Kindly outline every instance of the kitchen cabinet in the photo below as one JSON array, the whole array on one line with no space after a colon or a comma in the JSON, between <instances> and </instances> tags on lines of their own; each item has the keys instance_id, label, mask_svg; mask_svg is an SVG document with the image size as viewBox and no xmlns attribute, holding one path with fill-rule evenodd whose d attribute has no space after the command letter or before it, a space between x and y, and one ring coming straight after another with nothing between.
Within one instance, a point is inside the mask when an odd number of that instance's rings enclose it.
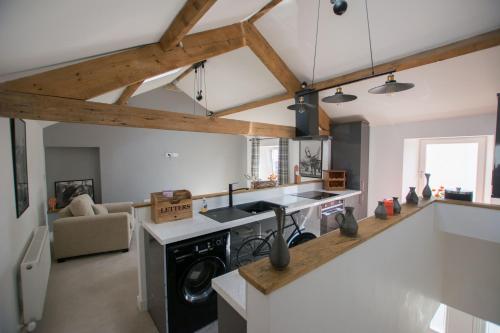
<instances>
[{"instance_id":1,"label":"kitchen cabinet","mask_svg":"<svg viewBox=\"0 0 500 333\"><path fill-rule=\"evenodd\" d=\"M333 170L343 170L347 171L347 189L360 190L362 193L358 196L346 199L346 205L355 207L354 215L358 219L364 218L368 216L367 207L368 175L369 161L369 123L365 121L359 121L355 122L334 124L331 127L332 144L331 145L331 164L330 168Z\"/></svg>"}]
</instances>

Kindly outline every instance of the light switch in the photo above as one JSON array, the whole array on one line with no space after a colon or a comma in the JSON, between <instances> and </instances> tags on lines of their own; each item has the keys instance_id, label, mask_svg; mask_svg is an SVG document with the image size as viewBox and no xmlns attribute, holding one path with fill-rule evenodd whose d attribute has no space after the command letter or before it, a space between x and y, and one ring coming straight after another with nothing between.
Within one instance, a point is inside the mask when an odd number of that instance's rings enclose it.
<instances>
[{"instance_id":1,"label":"light switch","mask_svg":"<svg viewBox=\"0 0 500 333\"><path fill-rule=\"evenodd\" d=\"M171 159L171 158L175 158L179 157L179 154L174 152L167 152L166 154L165 152L165 157Z\"/></svg>"}]
</instances>

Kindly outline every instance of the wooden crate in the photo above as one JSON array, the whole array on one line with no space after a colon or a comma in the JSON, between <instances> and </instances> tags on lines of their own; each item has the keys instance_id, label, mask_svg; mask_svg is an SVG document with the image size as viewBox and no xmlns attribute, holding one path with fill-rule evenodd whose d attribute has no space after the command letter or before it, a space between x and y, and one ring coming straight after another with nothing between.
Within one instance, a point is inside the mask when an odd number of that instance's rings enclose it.
<instances>
[{"instance_id":1,"label":"wooden crate","mask_svg":"<svg viewBox=\"0 0 500 333\"><path fill-rule=\"evenodd\" d=\"M165 197L161 192L151 193L151 218L156 223L170 222L172 221L190 218L192 217L192 197L190 192L186 190L176 190L174 193L172 198Z\"/></svg>"},{"instance_id":2,"label":"wooden crate","mask_svg":"<svg viewBox=\"0 0 500 333\"><path fill-rule=\"evenodd\" d=\"M324 170L323 172L324 188L325 190L330 191L341 190L345 190L346 188L346 171L344 170Z\"/></svg>"}]
</instances>

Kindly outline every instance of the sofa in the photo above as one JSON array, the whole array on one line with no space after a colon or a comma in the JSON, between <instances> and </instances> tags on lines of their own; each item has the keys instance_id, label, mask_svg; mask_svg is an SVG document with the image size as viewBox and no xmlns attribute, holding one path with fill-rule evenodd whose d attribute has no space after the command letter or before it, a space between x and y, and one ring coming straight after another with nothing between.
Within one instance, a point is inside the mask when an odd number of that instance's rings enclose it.
<instances>
[{"instance_id":1,"label":"sofa","mask_svg":"<svg viewBox=\"0 0 500 333\"><path fill-rule=\"evenodd\" d=\"M128 251L134 228L133 209L131 202L111 203L96 205L88 195L80 195L72 200L70 204L59 212L59 218L53 222L53 247L55 259L59 262L63 261L67 258L99 253L114 251Z\"/></svg>"}]
</instances>

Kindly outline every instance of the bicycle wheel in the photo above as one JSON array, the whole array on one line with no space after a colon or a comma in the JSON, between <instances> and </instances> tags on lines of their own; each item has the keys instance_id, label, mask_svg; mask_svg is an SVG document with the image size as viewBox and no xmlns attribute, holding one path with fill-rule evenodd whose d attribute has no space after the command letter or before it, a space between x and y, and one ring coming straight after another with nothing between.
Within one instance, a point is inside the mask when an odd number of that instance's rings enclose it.
<instances>
[{"instance_id":1,"label":"bicycle wheel","mask_svg":"<svg viewBox=\"0 0 500 333\"><path fill-rule=\"evenodd\" d=\"M300 234L298 234L290 240L288 245L290 249L291 248L311 240L317 238L313 233L307 232L303 232Z\"/></svg>"},{"instance_id":2,"label":"bicycle wheel","mask_svg":"<svg viewBox=\"0 0 500 333\"><path fill-rule=\"evenodd\" d=\"M239 268L240 267L266 256L270 253L271 247L270 243L265 239L259 236L255 236L244 241L237 251L236 258L236 262Z\"/></svg>"}]
</instances>

